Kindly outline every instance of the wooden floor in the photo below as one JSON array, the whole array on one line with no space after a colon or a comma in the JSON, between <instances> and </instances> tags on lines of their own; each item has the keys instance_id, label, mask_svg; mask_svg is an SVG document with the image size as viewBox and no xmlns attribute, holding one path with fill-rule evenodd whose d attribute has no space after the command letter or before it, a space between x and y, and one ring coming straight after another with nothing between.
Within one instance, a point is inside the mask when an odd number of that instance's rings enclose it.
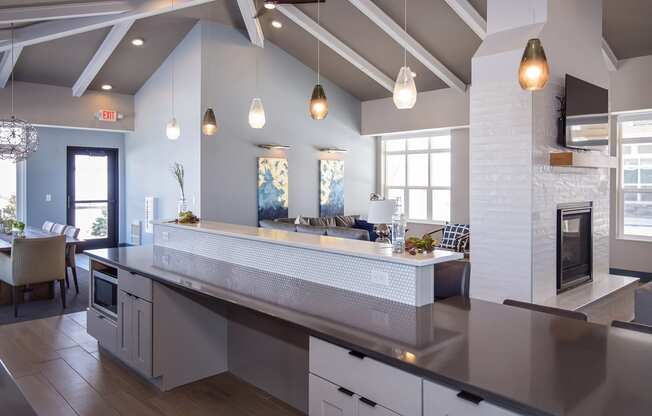
<instances>
[{"instance_id":1,"label":"wooden floor","mask_svg":"<svg viewBox=\"0 0 652 416\"><path fill-rule=\"evenodd\" d=\"M82 312L32 321L0 326L0 357L15 378L30 404L40 416L118 416L158 415L173 416L227 415L274 416L299 415L300 413L265 393L227 373L203 380L163 393L107 354L99 352L95 340L86 333L86 313Z\"/></svg>"}]
</instances>

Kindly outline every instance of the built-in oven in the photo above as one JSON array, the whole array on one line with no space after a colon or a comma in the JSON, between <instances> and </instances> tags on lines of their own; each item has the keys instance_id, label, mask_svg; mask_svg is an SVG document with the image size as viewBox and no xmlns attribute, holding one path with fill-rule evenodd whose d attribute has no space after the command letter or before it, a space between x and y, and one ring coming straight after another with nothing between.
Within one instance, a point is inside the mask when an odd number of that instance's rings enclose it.
<instances>
[{"instance_id":1,"label":"built-in oven","mask_svg":"<svg viewBox=\"0 0 652 416\"><path fill-rule=\"evenodd\" d=\"M105 265L94 261L91 268L91 307L100 312L115 320L117 319L117 308L118 282L117 269Z\"/></svg>"}]
</instances>

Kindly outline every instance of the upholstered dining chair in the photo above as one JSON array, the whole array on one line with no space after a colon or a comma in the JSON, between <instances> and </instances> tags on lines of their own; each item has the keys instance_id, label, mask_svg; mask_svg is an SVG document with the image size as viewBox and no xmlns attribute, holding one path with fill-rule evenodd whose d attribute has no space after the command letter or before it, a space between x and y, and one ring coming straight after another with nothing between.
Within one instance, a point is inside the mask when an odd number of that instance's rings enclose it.
<instances>
[{"instance_id":1,"label":"upholstered dining chair","mask_svg":"<svg viewBox=\"0 0 652 416\"><path fill-rule=\"evenodd\" d=\"M23 293L21 289L26 285L59 281L63 308L66 309L66 293L64 280L65 268L65 236L54 236L52 237L28 239L16 238L13 241L11 255L0 253L0 280L12 287L12 301L14 309L14 317L18 317L18 296Z\"/></svg>"},{"instance_id":2,"label":"upholstered dining chair","mask_svg":"<svg viewBox=\"0 0 652 416\"><path fill-rule=\"evenodd\" d=\"M45 221L42 226L42 230L46 231L47 232L51 232L54 225L55 225L53 222L49 221Z\"/></svg>"},{"instance_id":3,"label":"upholstered dining chair","mask_svg":"<svg viewBox=\"0 0 652 416\"><path fill-rule=\"evenodd\" d=\"M67 226L62 224L55 223L52 228L51 231L51 232L56 234L63 235Z\"/></svg>"},{"instance_id":4,"label":"upholstered dining chair","mask_svg":"<svg viewBox=\"0 0 652 416\"><path fill-rule=\"evenodd\" d=\"M72 273L75 287L76 293L79 293L79 289L77 276L76 269L76 251L77 247L76 244L68 244L66 247L66 284L68 288L70 285L68 274L68 268L70 268ZM64 234L67 237L77 239L80 233L80 229L69 225L65 227Z\"/></svg>"}]
</instances>

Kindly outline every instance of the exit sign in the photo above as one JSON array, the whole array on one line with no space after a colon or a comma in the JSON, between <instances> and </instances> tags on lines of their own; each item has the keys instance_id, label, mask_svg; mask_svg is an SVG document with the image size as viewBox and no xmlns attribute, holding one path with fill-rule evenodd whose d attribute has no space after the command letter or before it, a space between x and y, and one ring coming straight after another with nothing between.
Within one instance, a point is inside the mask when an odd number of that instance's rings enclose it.
<instances>
[{"instance_id":1,"label":"exit sign","mask_svg":"<svg viewBox=\"0 0 652 416\"><path fill-rule=\"evenodd\" d=\"M99 110L96 114L96 118L100 121L111 122L115 122L123 118L122 114L112 110Z\"/></svg>"}]
</instances>

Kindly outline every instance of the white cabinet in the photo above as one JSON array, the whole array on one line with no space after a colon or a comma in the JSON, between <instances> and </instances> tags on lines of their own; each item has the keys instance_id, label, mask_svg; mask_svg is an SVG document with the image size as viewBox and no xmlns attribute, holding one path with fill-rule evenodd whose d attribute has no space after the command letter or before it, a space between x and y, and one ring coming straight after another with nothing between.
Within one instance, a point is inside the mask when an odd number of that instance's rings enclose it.
<instances>
[{"instance_id":1,"label":"white cabinet","mask_svg":"<svg viewBox=\"0 0 652 416\"><path fill-rule=\"evenodd\" d=\"M105 348L113 353L117 353L117 347L116 343L117 337L117 325L103 314L92 309L93 308L88 308L87 313L87 330L88 334L95 338L103 348Z\"/></svg>"},{"instance_id":2,"label":"white cabinet","mask_svg":"<svg viewBox=\"0 0 652 416\"><path fill-rule=\"evenodd\" d=\"M147 377L152 377L152 304L146 300L119 289L118 294L118 323L117 327L118 337L118 346L117 355L126 363Z\"/></svg>"},{"instance_id":3,"label":"white cabinet","mask_svg":"<svg viewBox=\"0 0 652 416\"><path fill-rule=\"evenodd\" d=\"M356 416L356 399L353 393L324 380L310 373L309 378L309 416Z\"/></svg>"},{"instance_id":4,"label":"white cabinet","mask_svg":"<svg viewBox=\"0 0 652 416\"><path fill-rule=\"evenodd\" d=\"M494 405L467 393L457 391L429 381L424 379L423 386L423 416L517 416L518 414Z\"/></svg>"},{"instance_id":5,"label":"white cabinet","mask_svg":"<svg viewBox=\"0 0 652 416\"><path fill-rule=\"evenodd\" d=\"M309 371L313 374L352 391L365 400L379 405L403 416L421 416L422 386L422 379L399 369L377 361L355 351L351 351L313 337L310 337ZM379 407L375 412L364 414L375 415L381 415Z\"/></svg>"}]
</instances>

